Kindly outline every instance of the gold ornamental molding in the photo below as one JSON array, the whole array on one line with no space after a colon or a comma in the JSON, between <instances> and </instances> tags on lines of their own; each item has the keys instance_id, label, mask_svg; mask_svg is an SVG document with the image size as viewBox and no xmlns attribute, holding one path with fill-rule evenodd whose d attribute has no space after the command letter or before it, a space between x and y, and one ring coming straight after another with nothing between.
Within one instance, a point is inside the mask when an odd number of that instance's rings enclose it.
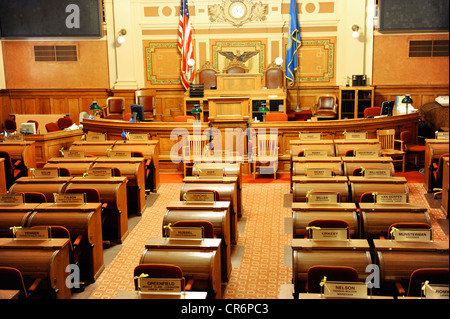
<instances>
[{"instance_id":1,"label":"gold ornamental molding","mask_svg":"<svg viewBox=\"0 0 450 319\"><path fill-rule=\"evenodd\" d=\"M245 0L222 0L222 4L216 4L209 6L208 11L209 18L211 22L228 22L232 24L236 27L239 27L248 22L255 21L266 21L266 10L265 5L263 5L261 1Z\"/></svg>"}]
</instances>

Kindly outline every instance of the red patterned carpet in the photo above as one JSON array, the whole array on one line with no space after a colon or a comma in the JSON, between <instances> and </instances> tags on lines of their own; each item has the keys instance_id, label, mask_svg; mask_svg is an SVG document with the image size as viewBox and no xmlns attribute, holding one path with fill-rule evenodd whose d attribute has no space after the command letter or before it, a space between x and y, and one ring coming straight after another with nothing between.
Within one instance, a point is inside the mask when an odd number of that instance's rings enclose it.
<instances>
[{"instance_id":1,"label":"red patterned carpet","mask_svg":"<svg viewBox=\"0 0 450 319\"><path fill-rule=\"evenodd\" d=\"M233 263L233 268L230 279L227 285L223 285L224 298L231 299L276 299L280 297L280 287L291 283L292 272L285 260L286 248L291 244L292 236L285 228L285 220L291 217L290 205L292 200L289 190L289 174L279 174L278 179L257 177L255 181L251 175L244 178L243 193L243 215L239 222L239 238L235 250L238 258ZM133 271L138 264L146 242L152 237L160 237L163 216L168 202L178 200L182 176L168 175L161 175L162 184L158 192L159 196L150 208L149 207L124 242L120 250L95 283L89 287L91 299L107 299L114 298L118 291L134 290ZM432 220L434 240L449 240L447 236L438 224L437 219L446 219L441 209L431 208L424 196L425 190L422 185L423 180L413 172L411 177L412 183L408 184L410 195L410 203L420 203L427 206Z\"/></svg>"}]
</instances>

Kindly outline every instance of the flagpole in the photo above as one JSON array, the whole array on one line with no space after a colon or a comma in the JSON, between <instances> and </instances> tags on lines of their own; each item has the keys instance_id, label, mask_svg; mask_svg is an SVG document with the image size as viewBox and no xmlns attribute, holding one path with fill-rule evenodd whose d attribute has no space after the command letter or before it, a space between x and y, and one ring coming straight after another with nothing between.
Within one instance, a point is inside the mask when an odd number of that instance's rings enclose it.
<instances>
[{"instance_id":1,"label":"flagpole","mask_svg":"<svg viewBox=\"0 0 450 319\"><path fill-rule=\"evenodd\" d=\"M298 48L297 46L296 54L297 64L297 68L295 74L294 72L294 77L296 74L296 78L294 78L295 84L296 82L297 90L296 88L297 96L297 104L295 110L295 112L300 112L301 110L301 108L299 104L299 82L295 81L297 77L298 80L299 78L299 71L298 54Z\"/></svg>"}]
</instances>

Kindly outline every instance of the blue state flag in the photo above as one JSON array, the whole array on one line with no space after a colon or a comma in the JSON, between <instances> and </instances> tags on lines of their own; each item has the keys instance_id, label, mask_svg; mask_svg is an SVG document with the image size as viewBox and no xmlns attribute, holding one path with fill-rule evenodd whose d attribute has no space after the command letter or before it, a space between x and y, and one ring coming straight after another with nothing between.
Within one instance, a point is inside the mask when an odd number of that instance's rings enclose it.
<instances>
[{"instance_id":1,"label":"blue state flag","mask_svg":"<svg viewBox=\"0 0 450 319\"><path fill-rule=\"evenodd\" d=\"M298 66L297 52L299 47L301 46L301 42L299 30L299 23L298 18L297 5L296 0L291 0L290 7L289 30L287 46L286 61L286 70L285 75L288 80L289 85L292 86L294 83L295 74L294 73Z\"/></svg>"}]
</instances>

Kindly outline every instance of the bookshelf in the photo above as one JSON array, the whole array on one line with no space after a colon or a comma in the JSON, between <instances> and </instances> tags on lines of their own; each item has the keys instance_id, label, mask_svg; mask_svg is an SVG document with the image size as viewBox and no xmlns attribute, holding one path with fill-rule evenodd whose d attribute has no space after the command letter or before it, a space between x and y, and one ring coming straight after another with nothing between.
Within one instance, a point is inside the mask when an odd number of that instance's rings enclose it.
<instances>
[{"instance_id":1,"label":"bookshelf","mask_svg":"<svg viewBox=\"0 0 450 319\"><path fill-rule=\"evenodd\" d=\"M374 99L374 87L366 86L359 87L339 87L339 119L346 119L364 118L364 109L368 107L373 107Z\"/></svg>"}]
</instances>

